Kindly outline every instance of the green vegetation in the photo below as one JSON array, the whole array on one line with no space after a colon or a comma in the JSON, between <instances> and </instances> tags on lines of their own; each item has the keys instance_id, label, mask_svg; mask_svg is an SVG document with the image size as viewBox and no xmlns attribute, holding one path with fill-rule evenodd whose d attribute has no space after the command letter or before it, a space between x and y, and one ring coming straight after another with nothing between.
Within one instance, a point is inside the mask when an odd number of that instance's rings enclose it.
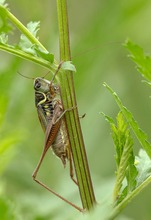
<instances>
[{"instance_id":1,"label":"green vegetation","mask_svg":"<svg viewBox=\"0 0 151 220\"><path fill-rule=\"evenodd\" d=\"M151 107L149 98L151 81L151 57L143 52L150 51L150 23L149 25L151 3L145 0L118 3L95 0L93 3L85 1L68 2L68 11L70 30L72 62L64 62L63 70L78 70L74 75L79 114L87 113L85 118L81 122L93 185L97 203L95 209L83 215L36 184L32 179L31 175L39 159L43 146L44 138L34 105L34 98L33 81L20 76L17 72L32 78L43 76L50 70L50 74L46 75L50 81L57 68L59 61L58 37L60 32L56 31L58 26L57 17L56 2L38 2L34 0L30 2L30 9L26 2L16 1L7 1L8 5L1 0L0 11L0 55L1 59L0 76L0 135L1 139L0 146L0 219L7 220L19 220L78 219L119 219L150 219L150 203L151 161L150 124L150 113ZM57 192L82 208L78 189L69 178L69 165L65 170L59 160L51 153L47 155L38 175L40 179ZM86 199L91 207L87 189L85 184ZM77 165L77 173L81 165ZM134 68L133 62L135 63L137 71ZM108 125L109 124L111 131L111 137ZM139 71L141 75L135 74ZM140 82L142 78L145 83ZM126 40L128 36L131 40ZM127 56L129 53L130 60ZM105 122L104 117L108 123Z\"/></svg>"}]
</instances>

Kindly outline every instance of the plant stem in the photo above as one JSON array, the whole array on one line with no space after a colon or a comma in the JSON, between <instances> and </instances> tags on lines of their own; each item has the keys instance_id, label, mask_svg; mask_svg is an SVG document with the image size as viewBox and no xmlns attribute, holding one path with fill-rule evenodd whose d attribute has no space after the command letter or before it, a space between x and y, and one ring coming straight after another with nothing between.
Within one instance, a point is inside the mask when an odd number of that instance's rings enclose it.
<instances>
[{"instance_id":1,"label":"plant stem","mask_svg":"<svg viewBox=\"0 0 151 220\"><path fill-rule=\"evenodd\" d=\"M76 175L78 182L79 190L83 207L84 209L89 210L95 203L95 197L92 184L86 153L83 138L79 118L78 109L76 108L64 115L65 116L71 149L74 165ZM69 31L68 25L67 8L66 0L57 0L58 18L59 27L60 43L60 57L61 61L66 61L71 60L70 52ZM60 74L60 87L62 96L62 100L64 109L68 109L73 108L71 107L77 107L73 78L73 73L69 71L65 71Z\"/></svg>"},{"instance_id":2,"label":"plant stem","mask_svg":"<svg viewBox=\"0 0 151 220\"><path fill-rule=\"evenodd\" d=\"M57 65L54 63L50 63L50 62L38 57L31 55L33 54L29 54L25 52L24 52L21 50L11 47L12 46L2 45L0 43L0 50L5 51L11 54L21 58L24 59L31 61L40 65L47 68L54 73L57 69Z\"/></svg>"},{"instance_id":3,"label":"plant stem","mask_svg":"<svg viewBox=\"0 0 151 220\"><path fill-rule=\"evenodd\" d=\"M57 67L58 66L56 60L55 62L55 59L53 63L48 62L48 61L43 59L39 57L34 56L31 54L25 52L10 45L0 44L0 50L6 51L7 52L24 59L31 61L47 68L51 71L54 72L56 71ZM1 5L0 6L0 13L4 13L10 21L11 22L19 29L21 33L25 35L29 40L32 43L39 46L41 48L46 52L48 52L47 50L33 34L17 19L8 9Z\"/></svg>"},{"instance_id":4,"label":"plant stem","mask_svg":"<svg viewBox=\"0 0 151 220\"><path fill-rule=\"evenodd\" d=\"M118 205L114 208L112 213L111 214L109 218L106 219L111 220L113 220L126 206L130 201L142 191L145 187L151 183L151 176L149 177L140 185L134 190L126 196L126 198Z\"/></svg>"},{"instance_id":5,"label":"plant stem","mask_svg":"<svg viewBox=\"0 0 151 220\"><path fill-rule=\"evenodd\" d=\"M22 33L29 39L31 43L39 45L44 51L48 52L45 47L41 44L37 38L33 36L30 32L17 18L8 10L2 6L0 4L0 10L6 11L5 12L5 13L9 19L21 32Z\"/></svg>"}]
</instances>

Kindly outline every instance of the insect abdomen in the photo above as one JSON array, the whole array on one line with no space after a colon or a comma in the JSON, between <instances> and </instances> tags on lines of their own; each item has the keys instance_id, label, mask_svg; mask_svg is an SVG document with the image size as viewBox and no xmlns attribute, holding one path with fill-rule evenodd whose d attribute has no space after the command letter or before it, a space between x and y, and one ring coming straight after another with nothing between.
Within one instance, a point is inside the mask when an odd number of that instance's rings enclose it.
<instances>
[{"instance_id":1,"label":"insect abdomen","mask_svg":"<svg viewBox=\"0 0 151 220\"><path fill-rule=\"evenodd\" d=\"M52 145L52 149L55 155L60 158L64 166L66 165L66 159L68 159L68 154L67 150L69 146L69 142L66 131L65 125L63 119L61 122L61 125L57 135L56 136L54 143Z\"/></svg>"}]
</instances>

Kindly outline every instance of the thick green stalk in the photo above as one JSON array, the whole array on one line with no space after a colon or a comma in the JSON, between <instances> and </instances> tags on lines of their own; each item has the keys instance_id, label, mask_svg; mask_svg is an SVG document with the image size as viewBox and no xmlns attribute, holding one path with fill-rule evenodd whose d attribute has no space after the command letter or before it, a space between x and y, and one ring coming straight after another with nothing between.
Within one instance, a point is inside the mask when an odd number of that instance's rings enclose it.
<instances>
[{"instance_id":1,"label":"thick green stalk","mask_svg":"<svg viewBox=\"0 0 151 220\"><path fill-rule=\"evenodd\" d=\"M60 87L62 96L62 100L64 109L69 109L75 107L72 111L68 112L65 116L67 127L71 148L74 166L76 175L78 182L81 199L84 209L89 210L95 203L95 197L94 193L91 179L89 169L85 148L81 129L78 112L76 100L75 93L73 78L73 73L69 71L64 71L59 74L60 80ZM69 31L68 24L67 9L66 0L57 0L58 16L59 29L60 41L60 57L61 61L66 61L71 60L70 52Z\"/></svg>"}]
</instances>

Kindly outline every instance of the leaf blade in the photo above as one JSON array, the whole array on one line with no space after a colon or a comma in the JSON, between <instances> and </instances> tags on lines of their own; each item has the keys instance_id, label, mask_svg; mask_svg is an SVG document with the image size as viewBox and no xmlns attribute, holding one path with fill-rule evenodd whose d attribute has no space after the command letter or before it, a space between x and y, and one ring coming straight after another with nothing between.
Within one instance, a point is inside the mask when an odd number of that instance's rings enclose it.
<instances>
[{"instance_id":1,"label":"leaf blade","mask_svg":"<svg viewBox=\"0 0 151 220\"><path fill-rule=\"evenodd\" d=\"M115 100L117 104L121 110L123 114L133 131L141 145L144 149L150 158L151 158L151 145L147 139L147 137L146 133L142 130L140 129L138 124L134 118L131 112L127 109L126 108L122 103L121 101L115 92L105 83L104 84L104 85L112 95Z\"/></svg>"},{"instance_id":2,"label":"leaf blade","mask_svg":"<svg viewBox=\"0 0 151 220\"><path fill-rule=\"evenodd\" d=\"M145 54L142 48L136 44L131 41L132 40L127 40L124 45L129 51L130 53L130 55L129 55L132 60L137 64L137 70L141 73L144 78L150 81L151 81L151 56L145 55Z\"/></svg>"}]
</instances>

